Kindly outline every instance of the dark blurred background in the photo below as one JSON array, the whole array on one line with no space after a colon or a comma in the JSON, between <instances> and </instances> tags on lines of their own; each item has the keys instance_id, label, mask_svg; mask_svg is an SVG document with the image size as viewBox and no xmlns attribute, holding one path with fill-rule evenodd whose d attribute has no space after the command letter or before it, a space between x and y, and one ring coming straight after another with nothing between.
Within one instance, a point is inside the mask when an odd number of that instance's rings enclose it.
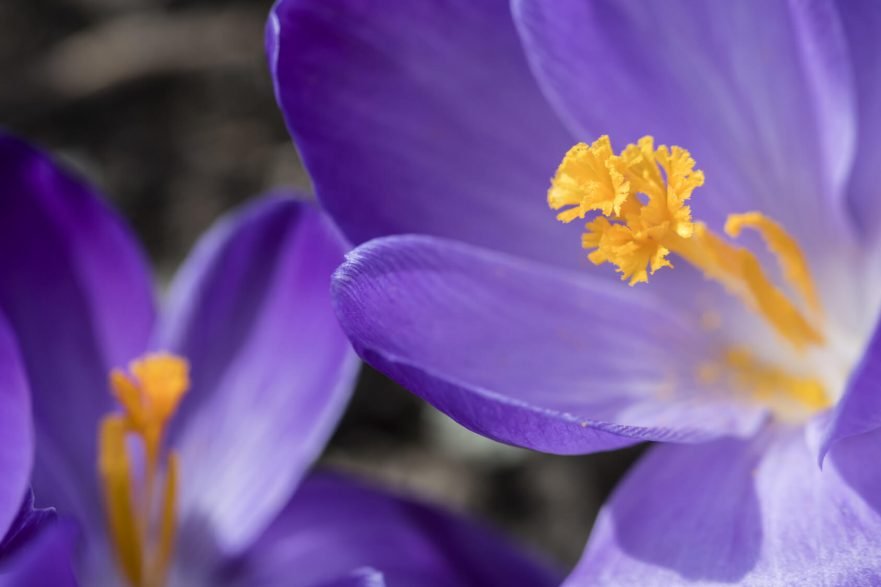
<instances>
[{"instance_id":1,"label":"dark blurred background","mask_svg":"<svg viewBox=\"0 0 881 587\"><path fill-rule=\"evenodd\" d=\"M0 9L0 124L58 154L100 186L142 237L161 279L167 279L201 232L224 211L265 190L282 184L310 191L309 179L299 162L275 104L263 54L263 24L272 2L265 0L1 0ZM580 457L549 456L499 445L464 430L376 372L365 367L353 401L323 459L326 464L479 517L566 566L576 562L600 504L638 452L634 450Z\"/></svg>"}]
</instances>

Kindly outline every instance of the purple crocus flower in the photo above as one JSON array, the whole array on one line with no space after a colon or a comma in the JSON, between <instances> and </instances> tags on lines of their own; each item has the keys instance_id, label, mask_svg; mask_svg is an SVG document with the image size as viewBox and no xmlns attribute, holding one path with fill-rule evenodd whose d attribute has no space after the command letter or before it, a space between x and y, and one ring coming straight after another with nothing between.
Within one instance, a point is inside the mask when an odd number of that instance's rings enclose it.
<instances>
[{"instance_id":1,"label":"purple crocus flower","mask_svg":"<svg viewBox=\"0 0 881 587\"><path fill-rule=\"evenodd\" d=\"M881 204L877 178L881 138L881 2L839 2L586 0L396 3L361 1L280 0L269 20L267 48L279 102L323 204L357 247L335 276L335 303L343 326L361 357L470 429L499 441L555 453L572 454L613 449L645 441L660 441L625 479L601 514L585 555L565 585L881 585L881 470L875 465L881 441L881 334L876 325L881 294ZM585 219L563 227L549 211L548 202L567 220ZM609 264L637 283L633 288L620 282Z\"/></svg>"},{"instance_id":2,"label":"purple crocus flower","mask_svg":"<svg viewBox=\"0 0 881 587\"><path fill-rule=\"evenodd\" d=\"M328 219L311 206L280 195L265 197L218 223L200 242L173 282L168 302L157 317L145 260L128 230L91 189L24 142L4 135L0 142L0 309L12 328L0 330L0 434L0 528L7 528L20 505L30 476L38 501L56 506L60 517L77 521L81 540L56 540L44 548L23 547L24 553L47 569L75 549L79 584L104 586L225 585L345 586L556 585L555 576L467 522L407 500L395 498L331 474L309 474L308 469L322 449L349 396L357 361L331 312L328 278L343 258L344 243ZM32 446L25 372L30 385L36 446ZM60 584L45 578L32 584Z\"/></svg>"},{"instance_id":3,"label":"purple crocus flower","mask_svg":"<svg viewBox=\"0 0 881 587\"><path fill-rule=\"evenodd\" d=\"M0 587L16 587L38 585L68 586L73 584L72 567L67 547L72 536L70 526L56 524L54 509L35 509L33 495L28 486L33 459L34 443L30 401L25 370L12 333L7 324L0 319L0 447L0 553Z\"/></svg>"},{"instance_id":4,"label":"purple crocus flower","mask_svg":"<svg viewBox=\"0 0 881 587\"><path fill-rule=\"evenodd\" d=\"M35 509L33 492L28 491L17 514L0 542L0 587L75 587L74 562L71 548L77 536L77 530L74 524L66 520L58 521L54 508ZM19 449L33 446L32 441L21 444L9 445L10 449Z\"/></svg>"}]
</instances>

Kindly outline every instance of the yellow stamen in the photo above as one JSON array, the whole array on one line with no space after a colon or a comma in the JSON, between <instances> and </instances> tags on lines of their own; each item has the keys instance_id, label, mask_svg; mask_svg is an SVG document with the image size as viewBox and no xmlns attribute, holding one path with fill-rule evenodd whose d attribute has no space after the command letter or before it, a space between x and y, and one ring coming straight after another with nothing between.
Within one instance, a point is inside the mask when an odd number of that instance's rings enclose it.
<instances>
[{"instance_id":1,"label":"yellow stamen","mask_svg":"<svg viewBox=\"0 0 881 587\"><path fill-rule=\"evenodd\" d=\"M176 524L176 500L179 471L178 457L174 454L169 455L165 472L165 484L161 489L158 525L154 517L158 471L162 442L169 421L189 387L188 363L183 359L170 354L160 353L146 356L130 365L130 375L118 369L110 373L111 390L123 409L122 413L105 416L99 434L99 471L104 494L105 510L111 538L122 574L132 587L161 587L165 584L172 554ZM143 446L145 461L141 485L135 488L135 480L139 478L132 470L127 444L129 438L138 439Z\"/></svg>"},{"instance_id":2,"label":"yellow stamen","mask_svg":"<svg viewBox=\"0 0 881 587\"><path fill-rule=\"evenodd\" d=\"M145 399L148 403L155 419L162 424L174 413L180 400L189 387L188 365L186 361L173 355L160 353L148 356L131 364L130 368Z\"/></svg>"},{"instance_id":3,"label":"yellow stamen","mask_svg":"<svg viewBox=\"0 0 881 587\"><path fill-rule=\"evenodd\" d=\"M821 305L807 261L799 245L779 224L757 212L751 212L742 214L732 214L727 219L725 227L725 233L732 237L738 237L744 227L756 230L764 240L769 250L776 256L784 276L789 283L801 296L810 309L818 316L822 313Z\"/></svg>"},{"instance_id":4,"label":"yellow stamen","mask_svg":"<svg viewBox=\"0 0 881 587\"><path fill-rule=\"evenodd\" d=\"M138 585L142 574L142 546L141 529L134 511L131 465L126 446L126 427L124 419L117 416L106 416L101 424L99 439L99 471L104 491L106 512L110 534L124 577L133 585Z\"/></svg>"},{"instance_id":5,"label":"yellow stamen","mask_svg":"<svg viewBox=\"0 0 881 587\"><path fill-rule=\"evenodd\" d=\"M831 403L822 382L818 378L797 376L762 361L746 348L738 346L727 348L719 360L710 361L699 365L697 372L698 380L704 384L714 384L723 382L723 375L727 376L724 382L730 386L751 393L755 399L781 408L778 413L789 413L787 403L795 404L814 411L829 407Z\"/></svg>"},{"instance_id":6,"label":"yellow stamen","mask_svg":"<svg viewBox=\"0 0 881 587\"><path fill-rule=\"evenodd\" d=\"M175 452L169 455L166 467L166 481L161 511L159 539L156 568L157 577L162 578L167 576L173 551L177 524L177 502L176 498L178 491L179 467L180 467L179 458ZM158 578L156 584L161 584Z\"/></svg>"},{"instance_id":7,"label":"yellow stamen","mask_svg":"<svg viewBox=\"0 0 881 587\"><path fill-rule=\"evenodd\" d=\"M711 231L702 223L695 223L693 238L686 239L676 236L665 237L665 243L681 257L702 271L705 276L724 285L729 292L743 301L745 305L756 311L785 339L799 350L823 343L822 336L765 273L755 255L743 248L729 244Z\"/></svg>"},{"instance_id":8,"label":"yellow stamen","mask_svg":"<svg viewBox=\"0 0 881 587\"><path fill-rule=\"evenodd\" d=\"M786 283L797 292L812 314L810 319L769 276L756 255L712 232L704 223L693 221L691 210L687 204L695 189L703 185L704 176L689 153L680 147L655 146L652 137L644 137L616 155L606 135L590 145L579 143L567 153L557 171L548 194L549 207L558 211L557 218L566 223L591 215L582 238L582 247L589 250L588 259L595 264L612 263L630 285L648 281L649 275L664 267L672 267L669 257L672 253L697 268L709 279L716 281L764 319L775 332L800 352L825 342L820 329L811 321L822 316L821 305L806 259L797 242L777 223L756 212L729 216L725 229L728 236L737 237L745 227L757 231L777 260ZM825 405L826 397L822 387L763 367L753 361L746 370L761 376L753 381L769 381L785 395L811 407ZM743 354L731 356L743 360Z\"/></svg>"},{"instance_id":9,"label":"yellow stamen","mask_svg":"<svg viewBox=\"0 0 881 587\"><path fill-rule=\"evenodd\" d=\"M794 376L779 368L759 360L747 349L740 347L732 347L725 352L725 360L730 372L735 373L741 387L751 390L761 399L768 400L780 394L809 408L815 410L823 409L830 405L830 401L821 382L815 378Z\"/></svg>"},{"instance_id":10,"label":"yellow stamen","mask_svg":"<svg viewBox=\"0 0 881 587\"><path fill-rule=\"evenodd\" d=\"M695 168L695 161L686 150L679 147L654 146L652 137L644 137L635 145L629 145L618 156L614 155L608 137L603 136L591 146L578 144L567 153L554 178L548 196L550 208L561 211L557 216L563 223L584 217L590 212L599 212L598 216L587 223L581 246L592 250L588 257L594 264L611 263L631 285L648 281L648 275L664 267L673 267L668 258L671 252L700 269L706 277L719 282L761 316L785 339L799 350L824 342L821 334L765 273L757 257L746 249L728 243L702 223L693 221L687 203L696 188L704 184L704 174ZM758 230L778 258L788 279L813 307L820 307L804 257L793 238L779 225L755 212L730 217L728 229L730 234L737 235L744 226Z\"/></svg>"}]
</instances>

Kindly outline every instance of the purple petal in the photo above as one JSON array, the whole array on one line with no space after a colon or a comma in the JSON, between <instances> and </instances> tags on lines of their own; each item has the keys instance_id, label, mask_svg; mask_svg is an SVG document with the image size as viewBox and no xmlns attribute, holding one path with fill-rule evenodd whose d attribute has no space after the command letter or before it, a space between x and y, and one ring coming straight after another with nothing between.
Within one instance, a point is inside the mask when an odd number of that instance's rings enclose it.
<instances>
[{"instance_id":1,"label":"purple petal","mask_svg":"<svg viewBox=\"0 0 881 587\"><path fill-rule=\"evenodd\" d=\"M296 587L312 587L323 584L355 569L366 567L379 571L389 586L449 587L540 587L560 584L557 575L519 553L493 534L473 524L428 506L375 491L333 475L326 474L309 477L281 515L245 556L233 584Z\"/></svg>"},{"instance_id":2,"label":"purple petal","mask_svg":"<svg viewBox=\"0 0 881 587\"><path fill-rule=\"evenodd\" d=\"M846 46L834 8L818 3L744 1L724 2L627 0L561 1L517 0L514 16L537 75L550 98L581 137L591 138L606 132L619 148L649 133L659 142L687 147L707 176L707 184L693 200L697 216L715 223L728 213L759 210L781 222L804 243L815 242L817 254L828 244L831 227L843 232L849 226L842 203L842 189L853 155L855 122ZM816 239L820 227L826 239Z\"/></svg>"},{"instance_id":3,"label":"purple petal","mask_svg":"<svg viewBox=\"0 0 881 587\"><path fill-rule=\"evenodd\" d=\"M37 438L36 458L33 485L39 498L65 512L100 512L95 482L96 434L98 419L112 406L106 381L109 370L143 352L153 322L153 307L150 282L142 254L125 226L89 186L57 166L49 157L13 137L0 136L0 308L8 317L20 344L32 391Z\"/></svg>"},{"instance_id":4,"label":"purple petal","mask_svg":"<svg viewBox=\"0 0 881 587\"><path fill-rule=\"evenodd\" d=\"M878 163L881 152L881 56L881 39L877 33L881 28L881 4L873 0L852 0L838 3L839 10L848 42L856 86L857 110L857 155L853 167L849 189L850 203L855 221L869 238L878 239L881 228L881 200L878 196Z\"/></svg>"},{"instance_id":5,"label":"purple petal","mask_svg":"<svg viewBox=\"0 0 881 587\"><path fill-rule=\"evenodd\" d=\"M829 417L818 419L814 425L818 427L820 437L818 458L821 464L830 449L842 439L866 433L881 427L881 369L881 321L879 321L860 362L851 375L844 394Z\"/></svg>"},{"instance_id":6,"label":"purple petal","mask_svg":"<svg viewBox=\"0 0 881 587\"><path fill-rule=\"evenodd\" d=\"M247 545L283 507L300 478L324 446L350 394L358 363L335 319L329 299L330 275L343 258L345 247L334 226L317 209L289 198L267 197L218 223L200 242L172 285L170 309L164 320L158 346L185 356L190 362L193 387L184 400L171 444L180 449L182 461L181 514L211 527L223 550L235 550Z\"/></svg>"},{"instance_id":7,"label":"purple petal","mask_svg":"<svg viewBox=\"0 0 881 587\"><path fill-rule=\"evenodd\" d=\"M321 583L320 587L385 587L386 584L382 573L369 568L363 568L336 579ZM280 584L287 585L285 582Z\"/></svg>"},{"instance_id":8,"label":"purple petal","mask_svg":"<svg viewBox=\"0 0 881 587\"><path fill-rule=\"evenodd\" d=\"M26 494L31 473L34 453L34 444L30 401L24 367L13 336L8 326L0 315L0 554L6 542L4 536L15 529L15 521L19 514L22 498Z\"/></svg>"},{"instance_id":9,"label":"purple petal","mask_svg":"<svg viewBox=\"0 0 881 587\"><path fill-rule=\"evenodd\" d=\"M663 445L652 450L625 479L602 512L581 562L566 582L566 587L616 585L671 586L717 582L747 585L876 585L881 579L881 472L875 464L879 439L877 434L848 440L840 455L836 451L831 465L820 471L801 428L771 429L751 440L726 439L707 444L683 446Z\"/></svg>"},{"instance_id":10,"label":"purple petal","mask_svg":"<svg viewBox=\"0 0 881 587\"><path fill-rule=\"evenodd\" d=\"M468 428L496 440L549 452L578 453L616 448L645 440L699 441L725 434L752 433L763 416L696 387L693 380L704 333L672 310L661 307L642 290L588 280L577 274L554 270L497 253L431 237L403 236L378 239L355 250L334 278L334 296L340 321L362 358Z\"/></svg>"},{"instance_id":11,"label":"purple petal","mask_svg":"<svg viewBox=\"0 0 881 587\"><path fill-rule=\"evenodd\" d=\"M60 521L45 528L28 545L9 560L0 563L0 587L77 587L73 566L77 534L76 528L68 521Z\"/></svg>"},{"instance_id":12,"label":"purple petal","mask_svg":"<svg viewBox=\"0 0 881 587\"><path fill-rule=\"evenodd\" d=\"M529 70L512 23L508 3L500 0L398 3L363 1L283 0L276 4L267 27L267 48L278 100L322 203L354 243L394 233L422 233L445 236L565 266L587 265L576 245L578 227L562 228L547 208L545 196L551 175L573 141L542 97Z\"/></svg>"},{"instance_id":13,"label":"purple petal","mask_svg":"<svg viewBox=\"0 0 881 587\"><path fill-rule=\"evenodd\" d=\"M34 495L32 491L28 490L16 516L3 537L0 537L0 563L5 558L11 556L31 542L35 537L49 526L57 521L57 515L54 508L34 509Z\"/></svg>"}]
</instances>

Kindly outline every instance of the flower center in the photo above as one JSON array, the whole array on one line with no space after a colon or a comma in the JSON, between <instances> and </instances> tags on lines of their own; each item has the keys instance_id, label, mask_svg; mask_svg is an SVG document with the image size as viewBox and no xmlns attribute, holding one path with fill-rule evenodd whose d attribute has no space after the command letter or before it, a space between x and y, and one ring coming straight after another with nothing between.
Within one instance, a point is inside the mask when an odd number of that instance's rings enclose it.
<instances>
[{"instance_id":1,"label":"flower center","mask_svg":"<svg viewBox=\"0 0 881 587\"><path fill-rule=\"evenodd\" d=\"M122 574L132 587L161 587L165 585L173 548L176 529L176 499L179 470L179 456L172 451L164 458L164 472L160 470L162 442L167 425L189 387L188 363L182 358L166 353L159 353L144 356L130 364L130 374L115 368L110 375L110 383L113 394L123 409L120 413L109 414L100 422L98 468L103 492L105 512L112 545ZM136 446L144 456L140 467L134 466L131 452Z\"/></svg>"},{"instance_id":2,"label":"flower center","mask_svg":"<svg viewBox=\"0 0 881 587\"><path fill-rule=\"evenodd\" d=\"M608 136L603 136L591 145L580 143L570 149L557 170L548 193L549 207L560 211L556 218L565 223L591 215L582 238L582 247L591 251L587 258L595 264L612 263L631 286L648 280L649 275L664 267L673 267L669 259L671 253L698 268L708 279L718 282L758 315L799 354L825 343L819 324L823 322L823 311L805 255L793 237L780 225L758 212L729 215L724 229L728 237L737 238L744 229L757 231L776 260L785 284L797 295L792 298L774 283L756 255L711 231L704 223L693 221L688 201L695 189L704 184L704 176L687 150L678 147L656 146L649 135L615 155ZM798 377L758 360L744 347L731 347L712 365L727 372L738 387L746 387L771 405L784 396L814 410L828 406L828 395L818 379ZM699 380L707 377L704 366L699 369Z\"/></svg>"}]
</instances>

